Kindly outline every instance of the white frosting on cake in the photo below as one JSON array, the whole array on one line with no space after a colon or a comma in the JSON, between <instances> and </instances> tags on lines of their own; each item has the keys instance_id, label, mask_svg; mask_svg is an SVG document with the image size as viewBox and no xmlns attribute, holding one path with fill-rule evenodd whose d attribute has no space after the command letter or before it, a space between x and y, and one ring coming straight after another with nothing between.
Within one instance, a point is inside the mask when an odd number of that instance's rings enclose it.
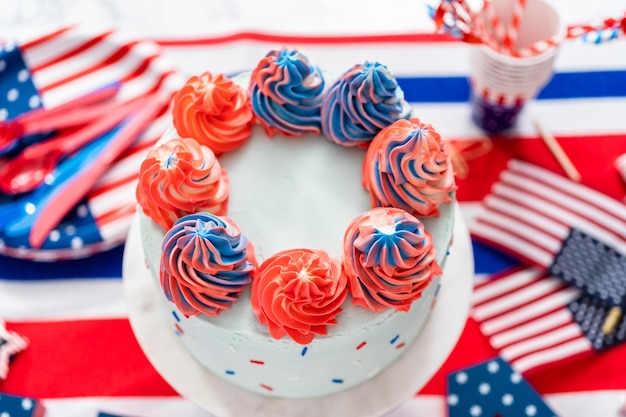
<instances>
[{"instance_id":1,"label":"white frosting on cake","mask_svg":"<svg viewBox=\"0 0 626 417\"><path fill-rule=\"evenodd\" d=\"M253 312L250 300L250 288L246 288L232 308L215 317L199 316L187 318L163 297L169 318L182 343L201 365L235 385L261 394L291 398L302 398L328 395L354 386L368 380L394 362L415 339L427 319L434 304L440 280L437 276L407 313L389 309L379 314L354 305L349 295L337 319L338 325L328 326L328 336L316 336L312 343L305 346L294 342L287 337L277 340L271 338L267 327L260 324ZM344 232L353 218L370 208L370 199L361 182L361 168L365 150L341 147L320 136L308 136L300 138L267 137L259 126L255 126L252 137L243 147L220 158L229 175L231 186L228 214L254 246L259 263L280 250L295 248L321 249L341 260ZM443 266L452 237L454 218L453 204L441 206L439 217L422 219L426 229L431 233L437 252L437 261ZM147 262L157 284L162 243L165 232L139 210L141 237ZM178 135L172 127L163 137L162 141Z\"/></svg>"}]
</instances>

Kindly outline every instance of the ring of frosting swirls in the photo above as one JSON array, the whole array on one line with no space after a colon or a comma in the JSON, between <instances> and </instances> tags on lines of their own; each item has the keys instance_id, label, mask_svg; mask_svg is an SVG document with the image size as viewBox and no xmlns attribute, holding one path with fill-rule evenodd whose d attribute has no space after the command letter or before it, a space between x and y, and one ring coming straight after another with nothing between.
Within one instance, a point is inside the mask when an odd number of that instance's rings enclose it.
<instances>
[{"instance_id":1,"label":"ring of frosting swirls","mask_svg":"<svg viewBox=\"0 0 626 417\"><path fill-rule=\"evenodd\" d=\"M251 275L254 268L253 250L232 220L226 217L219 217L209 213L196 213L180 218L166 234L162 246L162 253L160 271L160 282L167 299L175 304L179 311L187 317L202 314L213 316L230 307L238 298L240 293L251 280Z\"/></svg>"},{"instance_id":2,"label":"ring of frosting swirls","mask_svg":"<svg viewBox=\"0 0 626 417\"><path fill-rule=\"evenodd\" d=\"M346 146L366 146L375 136L382 129L401 117L407 105L404 99L404 94L396 80L387 67L379 63L366 62L354 66L335 82L326 93L322 105L322 129L325 136L330 140L338 144Z\"/></svg>"},{"instance_id":3,"label":"ring of frosting swirls","mask_svg":"<svg viewBox=\"0 0 626 417\"><path fill-rule=\"evenodd\" d=\"M340 307L347 295L347 279L342 270L341 261L330 257L325 251L305 249L293 249L280 252L267 259L256 269L251 290L251 299L253 310L261 323L268 325L270 334L276 340L288 335L295 343L308 344L313 340L314 335L327 335L327 325L336 325L336 316L342 311Z\"/></svg>"},{"instance_id":4,"label":"ring of frosting swirls","mask_svg":"<svg viewBox=\"0 0 626 417\"><path fill-rule=\"evenodd\" d=\"M397 208L374 208L357 216L351 223L345 233L343 246L344 270L348 277L350 290L353 297L353 303L377 312L393 307L399 311L408 311L413 301L417 300L434 277L440 275L442 271L435 259L436 252L430 235L419 220L405 211Z\"/></svg>"},{"instance_id":5,"label":"ring of frosting swirls","mask_svg":"<svg viewBox=\"0 0 626 417\"><path fill-rule=\"evenodd\" d=\"M430 124L423 124L416 117L409 120L399 120L382 130L371 143L364 160L362 171L363 186L370 192L372 206L397 207L419 216L435 216L439 214L439 205L453 201L450 194L456 189L453 169L451 164L448 146Z\"/></svg>"},{"instance_id":6,"label":"ring of frosting swirls","mask_svg":"<svg viewBox=\"0 0 626 417\"><path fill-rule=\"evenodd\" d=\"M202 74L190 77L174 97L172 111L173 123L180 136L193 138L212 149L216 155L237 149L244 144L251 134L254 116L246 90L222 74L214 75L208 71Z\"/></svg>"},{"instance_id":7,"label":"ring of frosting swirls","mask_svg":"<svg viewBox=\"0 0 626 417\"><path fill-rule=\"evenodd\" d=\"M199 144L196 140L187 138L174 138L152 149L141 164L136 192L137 200L146 215L165 230L169 229L176 220L188 214L206 211L218 215L226 214L229 192L229 182L225 169L222 168L214 154L208 147Z\"/></svg>"},{"instance_id":8,"label":"ring of frosting swirls","mask_svg":"<svg viewBox=\"0 0 626 417\"><path fill-rule=\"evenodd\" d=\"M298 51L286 48L270 51L258 64L251 74L249 86L249 94L254 113L268 136L273 136L276 132L286 136L301 136L305 134L319 134L321 130L320 121L321 102L325 84L323 76L319 68L310 64L308 58Z\"/></svg>"}]
</instances>

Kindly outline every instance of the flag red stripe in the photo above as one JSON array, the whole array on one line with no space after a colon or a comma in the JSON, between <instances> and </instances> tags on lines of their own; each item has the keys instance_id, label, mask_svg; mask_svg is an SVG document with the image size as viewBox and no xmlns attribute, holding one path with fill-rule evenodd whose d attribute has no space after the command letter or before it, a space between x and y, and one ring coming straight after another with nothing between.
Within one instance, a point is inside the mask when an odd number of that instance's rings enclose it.
<instances>
[{"instance_id":1,"label":"flag red stripe","mask_svg":"<svg viewBox=\"0 0 626 417\"><path fill-rule=\"evenodd\" d=\"M503 298L514 294L519 291L533 287L540 281L544 280L547 277L539 270L521 268L517 270L513 270L505 275L499 275L505 278L495 277L487 279L479 286L475 286L472 301L473 303L472 308L475 310L481 306L486 305Z\"/></svg>"},{"instance_id":2,"label":"flag red stripe","mask_svg":"<svg viewBox=\"0 0 626 417\"><path fill-rule=\"evenodd\" d=\"M178 74L173 70L169 70L161 73L157 82L152 88L153 89L148 90L145 94L153 94L159 91L163 85L166 79L172 76L173 75ZM175 92L176 91L170 91L172 98ZM163 111L167 110L168 106L165 106ZM164 113L160 113L157 117L163 114Z\"/></svg>"},{"instance_id":3,"label":"flag red stripe","mask_svg":"<svg viewBox=\"0 0 626 417\"><path fill-rule=\"evenodd\" d=\"M534 227L536 223L533 214L539 214L543 217L548 218L550 222L558 225L567 226L567 224L562 218L555 215L553 211L541 211L528 201L531 201L525 196L530 195L542 200L542 196L534 193L525 193L525 190L519 189L506 183L500 182L497 185L506 184L506 188L498 186L491 188L494 190L492 194L495 201L500 200L512 206L517 206L526 211L530 212L530 216L523 216L511 210L507 211L495 210L505 215L508 214L529 225ZM493 205L490 201L491 195L486 198L485 204L493 210ZM562 238L562 236L551 234L556 238Z\"/></svg>"},{"instance_id":4,"label":"flag red stripe","mask_svg":"<svg viewBox=\"0 0 626 417\"><path fill-rule=\"evenodd\" d=\"M544 235L545 231L535 227L535 225L522 218L515 216L515 212L506 213L499 210L495 210L490 205L486 204L489 210L489 215L484 215L476 219L476 222L488 225L492 228L496 229L502 232L506 232L512 236L549 253L554 254L558 248L552 248L547 239L540 239L543 237L549 237ZM495 217L490 214L500 214L504 217L508 216L510 221L504 224ZM566 236L562 236L557 240L561 240ZM522 223L517 225L517 222Z\"/></svg>"},{"instance_id":5,"label":"flag red stripe","mask_svg":"<svg viewBox=\"0 0 626 417\"><path fill-rule=\"evenodd\" d=\"M512 362L511 366L522 373L527 374L543 366L548 367L564 361L566 361L581 355L585 355L593 352L589 341L583 338L575 338L570 340L524 356Z\"/></svg>"},{"instance_id":6,"label":"flag red stripe","mask_svg":"<svg viewBox=\"0 0 626 417\"><path fill-rule=\"evenodd\" d=\"M139 41L134 40L120 46L120 48L108 57L100 62L86 68L65 78L41 87L41 92L44 93L56 88L60 87L70 82L78 79L114 64L130 53L133 47L137 45Z\"/></svg>"},{"instance_id":7,"label":"flag red stripe","mask_svg":"<svg viewBox=\"0 0 626 417\"><path fill-rule=\"evenodd\" d=\"M544 335L553 330L565 326L569 325L574 322L570 312L560 307L557 308L540 315L533 319L512 328L506 329L491 337L490 342L494 348L503 349L515 344L529 337ZM553 320L555 316L559 320Z\"/></svg>"},{"instance_id":8,"label":"flag red stripe","mask_svg":"<svg viewBox=\"0 0 626 417\"><path fill-rule=\"evenodd\" d=\"M576 332L572 331L572 327L565 326L559 326L547 332L543 332L525 340L502 348L501 353L504 358L512 362L525 357L533 355L539 352L546 352L551 351L557 347L572 341L585 338L580 329ZM564 332L562 337L549 340L560 332ZM574 321L569 324L571 326Z\"/></svg>"},{"instance_id":9,"label":"flag red stripe","mask_svg":"<svg viewBox=\"0 0 626 417\"><path fill-rule=\"evenodd\" d=\"M519 265L515 265L490 275L486 279L475 280L474 285L474 290L473 297L475 297L477 290L479 290L483 287L487 287L492 286L493 282L499 278L508 276L519 273L519 272L529 270L523 266ZM539 271L536 273L540 273Z\"/></svg>"},{"instance_id":10,"label":"flag red stripe","mask_svg":"<svg viewBox=\"0 0 626 417\"><path fill-rule=\"evenodd\" d=\"M28 41L21 44L21 49L25 50L29 48L43 44L51 40L61 36L67 32L74 29L74 26L67 26L59 29L55 31L50 32L42 36L33 39Z\"/></svg>"},{"instance_id":11,"label":"flag red stripe","mask_svg":"<svg viewBox=\"0 0 626 417\"><path fill-rule=\"evenodd\" d=\"M139 171L135 173L128 176L112 182L106 184L95 189L89 193L89 197L92 198L106 193L116 189L131 182L137 181L139 175Z\"/></svg>"},{"instance_id":12,"label":"flag red stripe","mask_svg":"<svg viewBox=\"0 0 626 417\"><path fill-rule=\"evenodd\" d=\"M128 82L134 79L138 78L146 72L147 72L151 64L161 56L157 54L146 56L139 66L134 70L130 73L123 77L122 82ZM162 73L161 78L165 78L163 77L167 75ZM157 87L161 85L161 83L157 83Z\"/></svg>"},{"instance_id":13,"label":"flag red stripe","mask_svg":"<svg viewBox=\"0 0 626 417\"><path fill-rule=\"evenodd\" d=\"M494 319L505 316L519 308L523 308L555 293L561 292L565 288L569 288L569 286L561 282L558 278L545 277L541 280L537 280L518 287L489 300L486 300L472 307L474 313L483 310L485 313L479 318L483 321ZM489 308L497 305L501 306L500 310Z\"/></svg>"},{"instance_id":14,"label":"flag red stripe","mask_svg":"<svg viewBox=\"0 0 626 417\"><path fill-rule=\"evenodd\" d=\"M566 223L562 221L559 217L553 216L550 211L540 212L534 207L528 204L527 200L523 199L519 201L513 199L506 195L499 193L490 195L485 198L483 203L490 211L505 217L513 218L518 222L522 223L526 227L536 230L547 237L558 240L562 240L565 234L558 228L565 229L569 229ZM549 229L546 225L550 225Z\"/></svg>"},{"instance_id":15,"label":"flag red stripe","mask_svg":"<svg viewBox=\"0 0 626 417\"><path fill-rule=\"evenodd\" d=\"M568 319L556 325L550 326L546 328L541 328L540 331L533 332L531 336L524 335L526 336L523 338L519 338L519 340L511 341L498 347L498 349L502 349L504 350L513 348L527 342L529 338L539 338L548 337L556 331L576 324L572 317L569 317ZM547 317L555 313L560 313L564 311L562 308L560 309L556 309L544 315L526 323L531 326L541 322L543 318ZM582 336L582 332L579 332L577 336L578 337ZM535 352L541 349L534 349Z\"/></svg>"},{"instance_id":16,"label":"flag red stripe","mask_svg":"<svg viewBox=\"0 0 626 417\"><path fill-rule=\"evenodd\" d=\"M521 303L512 304L510 309L487 316L480 316L476 313L480 310L474 309L473 316L482 322L481 326L484 330L485 334L492 337L527 324L536 319L547 316L563 306L557 307L550 303L544 305L541 301L548 301L554 299L568 298L566 290L568 286L563 285L550 289L539 295L535 295L525 300ZM497 330L493 329L495 325Z\"/></svg>"},{"instance_id":17,"label":"flag red stripe","mask_svg":"<svg viewBox=\"0 0 626 417\"><path fill-rule=\"evenodd\" d=\"M133 203L130 203L125 206L120 207L105 213L98 216L97 221L99 227L102 227L108 223L113 222L120 219L132 216L136 211L137 204Z\"/></svg>"},{"instance_id":18,"label":"flag red stripe","mask_svg":"<svg viewBox=\"0 0 626 417\"><path fill-rule=\"evenodd\" d=\"M95 37L89 39L85 42L72 49L69 50L55 57L32 68L31 71L36 72L52 66L61 62L65 60L73 57L81 53L102 42L102 41L113 33L113 31L107 31Z\"/></svg>"},{"instance_id":19,"label":"flag red stripe","mask_svg":"<svg viewBox=\"0 0 626 417\"><path fill-rule=\"evenodd\" d=\"M525 247L519 248L511 244L506 238L516 237L509 233L509 230L494 228L487 222L483 222L482 219L476 218L472 226L471 233L472 240L493 248L518 260L526 265L547 268L553 259L554 253L546 251L534 245L525 245L523 239L520 244ZM479 228L483 223L492 229L489 234L485 233ZM491 234L498 234L494 239Z\"/></svg>"}]
</instances>

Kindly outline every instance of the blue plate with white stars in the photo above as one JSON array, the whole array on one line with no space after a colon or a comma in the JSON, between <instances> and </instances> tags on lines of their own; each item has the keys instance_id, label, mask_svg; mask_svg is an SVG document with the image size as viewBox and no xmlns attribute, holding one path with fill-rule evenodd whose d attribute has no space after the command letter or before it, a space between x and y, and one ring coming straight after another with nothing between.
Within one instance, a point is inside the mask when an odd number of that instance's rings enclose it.
<instances>
[{"instance_id":1,"label":"blue plate with white stars","mask_svg":"<svg viewBox=\"0 0 626 417\"><path fill-rule=\"evenodd\" d=\"M38 108L52 108L72 101L107 85L120 84L119 98L125 100L155 91L171 96L180 77L175 68L160 55L158 46L146 41L139 42L118 32L107 29L98 30L75 26L44 33L25 39L0 41L0 123L9 121L22 114ZM39 248L30 247L27 230L21 235L4 234L1 225L8 220L0 221L0 254L16 258L40 261L53 261L86 257L119 246L124 242L136 209L135 188L140 165L146 152L157 140L167 124L166 112L151 124L130 148L115 161L109 170L63 219ZM29 210L28 197L34 192L16 196L0 193L0 215L17 218ZM0 149L0 165L27 146L55 136L56 132L26 136Z\"/></svg>"}]
</instances>

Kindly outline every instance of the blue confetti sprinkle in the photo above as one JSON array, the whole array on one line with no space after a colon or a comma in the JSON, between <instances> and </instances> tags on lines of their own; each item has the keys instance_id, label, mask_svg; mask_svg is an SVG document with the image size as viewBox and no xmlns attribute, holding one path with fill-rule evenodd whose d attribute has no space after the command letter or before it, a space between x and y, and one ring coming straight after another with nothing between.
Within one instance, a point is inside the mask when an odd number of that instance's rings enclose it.
<instances>
[{"instance_id":1,"label":"blue confetti sprinkle","mask_svg":"<svg viewBox=\"0 0 626 417\"><path fill-rule=\"evenodd\" d=\"M338 384L343 384L344 380L343 382L343 379L332 379L332 382Z\"/></svg>"},{"instance_id":2,"label":"blue confetti sprinkle","mask_svg":"<svg viewBox=\"0 0 626 417\"><path fill-rule=\"evenodd\" d=\"M394 344L399 338L399 334L397 335L393 338L390 340L390 344Z\"/></svg>"},{"instance_id":3,"label":"blue confetti sprinkle","mask_svg":"<svg viewBox=\"0 0 626 417\"><path fill-rule=\"evenodd\" d=\"M172 314L176 321L179 322L181 321L176 312L174 311L172 311Z\"/></svg>"},{"instance_id":4,"label":"blue confetti sprinkle","mask_svg":"<svg viewBox=\"0 0 626 417\"><path fill-rule=\"evenodd\" d=\"M305 356L308 350L308 347L305 346L302 350L301 352L301 356Z\"/></svg>"},{"instance_id":5,"label":"blue confetti sprinkle","mask_svg":"<svg viewBox=\"0 0 626 417\"><path fill-rule=\"evenodd\" d=\"M227 370L224 372L228 375L234 375L235 373L235 371L231 370Z\"/></svg>"},{"instance_id":6,"label":"blue confetti sprinkle","mask_svg":"<svg viewBox=\"0 0 626 417\"><path fill-rule=\"evenodd\" d=\"M438 296L441 286L441 284L438 284L438 286L436 288L433 296L436 297Z\"/></svg>"}]
</instances>

